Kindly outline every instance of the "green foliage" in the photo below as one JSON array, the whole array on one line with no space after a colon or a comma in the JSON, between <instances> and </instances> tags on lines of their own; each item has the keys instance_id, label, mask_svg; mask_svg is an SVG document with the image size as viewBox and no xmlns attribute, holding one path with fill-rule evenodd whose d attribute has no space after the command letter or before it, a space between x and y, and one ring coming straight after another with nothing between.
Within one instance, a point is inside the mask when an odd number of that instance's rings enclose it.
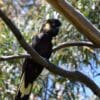
<instances>
[{"instance_id":1,"label":"green foliage","mask_svg":"<svg viewBox=\"0 0 100 100\"><path fill-rule=\"evenodd\" d=\"M45 19L54 17L59 18L62 22L63 24L60 31L58 36L53 40L53 44L56 45L63 42L78 41L87 41L88 39L78 32L75 28L69 21L65 21L63 17L57 13L54 9L43 0L35 0L35 2L30 5L29 4L26 0L22 1L22 0L15 0L13 3L12 0L8 1L1 0L0 3L0 7L5 11L7 15L16 25L19 28L27 42L30 43L33 36L40 30L41 26ZM100 56L100 51L99 49L95 49L84 47L68 47L70 48L65 48L58 51L52 54L52 56L50 60L55 64L60 66L66 70L74 71L75 70L79 70L85 67L88 68L88 66L91 70L90 71L93 77L94 76L96 75L95 69L100 68L100 60L99 62ZM63 91L60 96L63 100L79 100L82 95L77 95L82 93L84 97L87 96L83 92L84 90L80 84L71 82L67 79L54 75L50 72L46 72L46 76L45 74L39 77L43 78L37 80L35 85L34 85L32 93L37 95L44 99L46 99L47 94L49 98L53 99L57 99L58 95L58 94L62 89L63 88ZM17 86L20 82L21 68L23 60L21 58L20 60L16 60L0 62L0 100L3 100L7 99L11 100L13 99L15 95L17 90ZM11 32L0 18L0 56L4 56L20 54L25 52ZM100 29L100 16L99 12L100 12L99 6L100 4L99 0L67 0L86 17L98 28ZM48 85L48 80L51 80L52 85L51 88L47 89ZM59 92L57 91L56 84L58 84L58 82L61 87L59 88ZM51 74L52 78L48 76L50 76Z\"/></svg>"}]
</instances>

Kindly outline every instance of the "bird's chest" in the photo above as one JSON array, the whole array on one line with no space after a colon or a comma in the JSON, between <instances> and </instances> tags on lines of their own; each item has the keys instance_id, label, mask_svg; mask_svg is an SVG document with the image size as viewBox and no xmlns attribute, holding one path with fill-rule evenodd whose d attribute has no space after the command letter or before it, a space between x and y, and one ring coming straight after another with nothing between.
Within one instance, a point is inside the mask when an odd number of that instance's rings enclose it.
<instances>
[{"instance_id":1,"label":"bird's chest","mask_svg":"<svg viewBox=\"0 0 100 100\"><path fill-rule=\"evenodd\" d=\"M52 45L51 41L48 41L44 39L42 41L41 39L35 47L35 50L42 56L48 58L48 55L49 57L52 51Z\"/></svg>"}]
</instances>

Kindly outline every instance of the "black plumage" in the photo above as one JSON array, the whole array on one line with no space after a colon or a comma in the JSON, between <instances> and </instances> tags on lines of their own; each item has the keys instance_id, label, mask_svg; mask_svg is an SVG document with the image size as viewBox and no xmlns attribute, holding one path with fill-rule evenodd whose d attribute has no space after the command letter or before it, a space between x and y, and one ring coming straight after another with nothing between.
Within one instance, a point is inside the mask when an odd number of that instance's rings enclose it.
<instances>
[{"instance_id":1,"label":"black plumage","mask_svg":"<svg viewBox=\"0 0 100 100\"><path fill-rule=\"evenodd\" d=\"M52 38L57 35L59 31L59 27L61 26L61 22L57 19L50 19L48 20L43 24L41 29L40 32L41 33L39 33L35 36L33 37L32 42L32 47L43 57L47 59L49 59L52 52ZM17 94L15 98L15 100L28 100L32 87L32 85L34 81L39 76L43 69L43 66L42 66L35 62L31 59L30 58L26 58L23 64L22 77L19 89Z\"/></svg>"}]
</instances>

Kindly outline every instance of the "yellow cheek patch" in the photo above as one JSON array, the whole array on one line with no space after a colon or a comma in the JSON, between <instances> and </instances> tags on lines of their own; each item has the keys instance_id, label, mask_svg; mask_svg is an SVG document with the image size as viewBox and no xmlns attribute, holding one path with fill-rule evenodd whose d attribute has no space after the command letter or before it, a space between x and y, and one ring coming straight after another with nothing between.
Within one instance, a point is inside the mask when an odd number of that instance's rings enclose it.
<instances>
[{"instance_id":1,"label":"yellow cheek patch","mask_svg":"<svg viewBox=\"0 0 100 100\"><path fill-rule=\"evenodd\" d=\"M25 88L24 78L24 74L23 76L20 88L21 96L22 97L29 94L31 90L32 86L32 84L30 84L26 87L28 88Z\"/></svg>"},{"instance_id":2,"label":"yellow cheek patch","mask_svg":"<svg viewBox=\"0 0 100 100\"><path fill-rule=\"evenodd\" d=\"M47 31L51 29L49 28L51 28L49 23L46 23L44 27L45 28L43 29Z\"/></svg>"}]
</instances>

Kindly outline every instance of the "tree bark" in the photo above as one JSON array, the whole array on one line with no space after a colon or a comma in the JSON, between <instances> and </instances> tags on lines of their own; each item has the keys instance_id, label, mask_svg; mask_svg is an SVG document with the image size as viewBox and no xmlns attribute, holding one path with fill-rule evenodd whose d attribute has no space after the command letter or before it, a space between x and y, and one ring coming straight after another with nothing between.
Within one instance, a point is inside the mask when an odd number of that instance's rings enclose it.
<instances>
[{"instance_id":1,"label":"tree bark","mask_svg":"<svg viewBox=\"0 0 100 100\"><path fill-rule=\"evenodd\" d=\"M45 0L49 3L61 14L73 24L80 32L88 38L91 42L95 44L95 45L100 47L100 32L97 28L96 30L96 27L91 24L82 14L70 5L67 1L65 3L65 0Z\"/></svg>"}]
</instances>

